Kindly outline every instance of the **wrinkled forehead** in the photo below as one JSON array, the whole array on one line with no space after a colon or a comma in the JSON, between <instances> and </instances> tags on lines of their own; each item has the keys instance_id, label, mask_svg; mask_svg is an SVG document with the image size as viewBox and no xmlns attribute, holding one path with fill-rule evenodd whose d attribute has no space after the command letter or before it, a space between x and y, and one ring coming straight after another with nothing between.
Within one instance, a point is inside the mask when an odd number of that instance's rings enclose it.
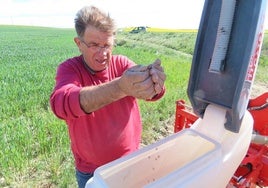
<instances>
[{"instance_id":1,"label":"wrinkled forehead","mask_svg":"<svg viewBox=\"0 0 268 188\"><path fill-rule=\"evenodd\" d=\"M100 44L113 44L115 37L114 33L110 32L105 32L98 29L94 27L90 26L86 28L84 34L83 39L88 42L92 42Z\"/></svg>"}]
</instances>

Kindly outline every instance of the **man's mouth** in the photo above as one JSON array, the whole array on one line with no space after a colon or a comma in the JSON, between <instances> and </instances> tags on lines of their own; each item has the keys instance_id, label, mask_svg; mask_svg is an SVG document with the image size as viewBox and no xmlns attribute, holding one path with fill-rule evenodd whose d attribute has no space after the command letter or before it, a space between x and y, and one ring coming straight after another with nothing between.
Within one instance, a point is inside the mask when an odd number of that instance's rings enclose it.
<instances>
[{"instance_id":1,"label":"man's mouth","mask_svg":"<svg viewBox=\"0 0 268 188\"><path fill-rule=\"evenodd\" d=\"M98 60L97 58L96 62L100 64L106 64L106 59Z\"/></svg>"}]
</instances>

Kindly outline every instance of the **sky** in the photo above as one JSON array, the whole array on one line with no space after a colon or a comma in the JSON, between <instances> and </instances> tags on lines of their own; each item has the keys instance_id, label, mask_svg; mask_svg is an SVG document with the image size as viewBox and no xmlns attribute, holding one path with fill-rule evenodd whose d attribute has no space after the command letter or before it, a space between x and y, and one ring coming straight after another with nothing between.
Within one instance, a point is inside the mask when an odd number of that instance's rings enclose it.
<instances>
[{"instance_id":1,"label":"sky","mask_svg":"<svg viewBox=\"0 0 268 188\"><path fill-rule=\"evenodd\" d=\"M77 11L85 5L94 5L109 13L115 20L118 27L148 26L151 27L187 29L190 28L198 28L199 23L204 0L0 0L0 24L25 25L33 25L54 27L67 28L73 28L74 26L73 20Z\"/></svg>"},{"instance_id":2,"label":"sky","mask_svg":"<svg viewBox=\"0 0 268 188\"><path fill-rule=\"evenodd\" d=\"M49 27L68 28L74 28L74 18L77 11L84 6L89 5L94 5L109 13L115 20L119 28L126 27L144 26L153 27L177 29L198 29L203 6L205 0L0 0L0 25L6 24L13 25L45 26ZM266 19L265 26L268 30L268 19Z\"/></svg>"}]
</instances>

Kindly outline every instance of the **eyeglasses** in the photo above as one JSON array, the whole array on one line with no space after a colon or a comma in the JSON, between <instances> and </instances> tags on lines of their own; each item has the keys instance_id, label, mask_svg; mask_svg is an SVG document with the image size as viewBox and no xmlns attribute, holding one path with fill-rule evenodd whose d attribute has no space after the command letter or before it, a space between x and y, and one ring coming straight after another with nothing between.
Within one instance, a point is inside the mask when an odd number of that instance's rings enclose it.
<instances>
[{"instance_id":1,"label":"eyeglasses","mask_svg":"<svg viewBox=\"0 0 268 188\"><path fill-rule=\"evenodd\" d=\"M88 44L82 39L80 39L82 43L83 43L88 47L86 48L90 49L95 52L100 52L102 50L109 51L111 50L113 46L111 45L109 45L101 46L95 43Z\"/></svg>"}]
</instances>

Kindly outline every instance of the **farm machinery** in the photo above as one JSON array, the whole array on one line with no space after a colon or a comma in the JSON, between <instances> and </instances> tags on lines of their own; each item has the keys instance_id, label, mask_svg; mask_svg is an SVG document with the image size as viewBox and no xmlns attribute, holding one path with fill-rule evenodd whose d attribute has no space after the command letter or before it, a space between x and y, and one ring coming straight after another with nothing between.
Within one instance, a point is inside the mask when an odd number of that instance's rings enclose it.
<instances>
[{"instance_id":1,"label":"farm machinery","mask_svg":"<svg viewBox=\"0 0 268 188\"><path fill-rule=\"evenodd\" d=\"M268 177L267 136L268 132L267 123L267 103L268 93L264 94L255 99L249 99L258 63L264 32L264 22L267 0L205 0L203 11L197 36L190 74L187 92L191 105L192 111L186 109L185 102L181 100L176 102L176 116L174 129L175 133L141 149L131 154L118 159L98 168L94 173L93 177L87 183L86 188L105 188L119 188L123 187L134 188L142 187L151 188L161 188L165 187L172 188L226 188L263 186L268 185Z\"/></svg>"},{"instance_id":2,"label":"farm machinery","mask_svg":"<svg viewBox=\"0 0 268 188\"><path fill-rule=\"evenodd\" d=\"M268 115L268 91L255 98L250 99L248 104L247 109L251 114L254 120L254 123L251 141L247 152L244 158L236 170L229 182L226 188L253 188L257 186L260 187L268 187ZM174 132L178 132L184 129L190 128L198 118L193 112L191 107L186 104L184 100L177 100L176 103L176 111L174 128Z\"/></svg>"}]
</instances>

